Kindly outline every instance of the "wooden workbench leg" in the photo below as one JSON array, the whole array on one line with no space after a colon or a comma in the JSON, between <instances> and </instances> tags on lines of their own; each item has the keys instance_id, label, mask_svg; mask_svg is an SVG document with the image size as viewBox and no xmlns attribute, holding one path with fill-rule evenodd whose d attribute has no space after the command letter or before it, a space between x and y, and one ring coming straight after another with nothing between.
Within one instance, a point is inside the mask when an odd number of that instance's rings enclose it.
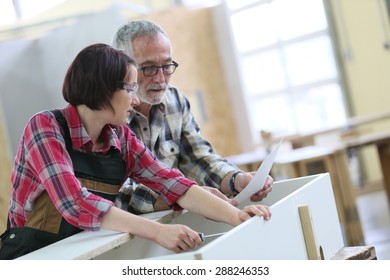
<instances>
[{"instance_id":1,"label":"wooden workbench leg","mask_svg":"<svg viewBox=\"0 0 390 280\"><path fill-rule=\"evenodd\" d=\"M381 165L382 173L384 184L384 188L386 192L389 207L390 209L390 143L381 143L383 144L378 144L377 147L379 157Z\"/></svg>"},{"instance_id":2,"label":"wooden workbench leg","mask_svg":"<svg viewBox=\"0 0 390 280\"><path fill-rule=\"evenodd\" d=\"M340 203L343 205L338 205L338 211L341 207L344 214L344 228L347 240L349 246L357 246L365 244L363 232L356 204L356 200L354 195L352 182L350 176L350 171L348 165L347 153L343 150L335 153L334 156L333 169L330 175L335 177L332 184L334 189L334 193L339 195L341 199L336 199L336 203Z\"/></svg>"}]
</instances>

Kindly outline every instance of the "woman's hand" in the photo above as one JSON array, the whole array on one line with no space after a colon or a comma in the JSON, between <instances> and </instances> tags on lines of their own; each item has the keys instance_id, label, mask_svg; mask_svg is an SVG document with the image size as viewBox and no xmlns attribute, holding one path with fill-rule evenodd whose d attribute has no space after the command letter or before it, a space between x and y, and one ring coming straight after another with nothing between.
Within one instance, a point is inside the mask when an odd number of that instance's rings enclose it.
<instances>
[{"instance_id":1,"label":"woman's hand","mask_svg":"<svg viewBox=\"0 0 390 280\"><path fill-rule=\"evenodd\" d=\"M168 249L176 253L185 252L192 249L197 245L199 246L203 243L198 233L194 231L187 226L178 224L162 224L160 229L155 236L155 242Z\"/></svg>"},{"instance_id":2,"label":"woman's hand","mask_svg":"<svg viewBox=\"0 0 390 280\"><path fill-rule=\"evenodd\" d=\"M120 232L126 232L139 237L142 238L153 241L166 248L177 253L187 251L194 248L197 244L199 247L202 243L201 239L198 233L187 226L179 224L165 224L139 216L133 214L113 206L112 206L106 214L103 216L102 227L103 228Z\"/></svg>"},{"instance_id":3,"label":"woman's hand","mask_svg":"<svg viewBox=\"0 0 390 280\"><path fill-rule=\"evenodd\" d=\"M259 204L257 205L249 205L244 207L238 214L239 223L241 223L247 220L256 215L264 218L264 220L268 221L271 217L271 212L268 206Z\"/></svg>"}]
</instances>

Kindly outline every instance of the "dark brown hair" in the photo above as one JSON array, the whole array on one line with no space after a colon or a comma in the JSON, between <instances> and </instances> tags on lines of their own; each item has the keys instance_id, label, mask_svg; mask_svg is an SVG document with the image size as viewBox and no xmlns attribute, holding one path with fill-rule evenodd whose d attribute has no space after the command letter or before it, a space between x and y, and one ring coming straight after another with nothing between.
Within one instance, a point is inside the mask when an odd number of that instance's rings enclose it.
<instances>
[{"instance_id":1,"label":"dark brown hair","mask_svg":"<svg viewBox=\"0 0 390 280\"><path fill-rule=\"evenodd\" d=\"M111 105L111 100L114 93L118 88L117 83L123 81L130 65L136 66L136 61L124 52L105 44L94 44L83 48L75 58L69 67L64 80L62 92L65 100L73 106L81 105L85 105L93 110L99 110L105 108L113 109Z\"/></svg>"}]
</instances>

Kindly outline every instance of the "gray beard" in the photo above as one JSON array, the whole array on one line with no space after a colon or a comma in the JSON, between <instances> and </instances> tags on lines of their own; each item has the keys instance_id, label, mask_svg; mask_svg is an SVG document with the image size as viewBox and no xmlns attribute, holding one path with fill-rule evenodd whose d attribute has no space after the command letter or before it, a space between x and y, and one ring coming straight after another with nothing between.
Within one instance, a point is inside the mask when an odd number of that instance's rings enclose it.
<instances>
[{"instance_id":1,"label":"gray beard","mask_svg":"<svg viewBox=\"0 0 390 280\"><path fill-rule=\"evenodd\" d=\"M166 94L168 87L164 92L164 93L158 96L153 96L153 98L149 96L143 92L138 92L137 95L141 102L151 105L155 105L160 104L163 100Z\"/></svg>"}]
</instances>

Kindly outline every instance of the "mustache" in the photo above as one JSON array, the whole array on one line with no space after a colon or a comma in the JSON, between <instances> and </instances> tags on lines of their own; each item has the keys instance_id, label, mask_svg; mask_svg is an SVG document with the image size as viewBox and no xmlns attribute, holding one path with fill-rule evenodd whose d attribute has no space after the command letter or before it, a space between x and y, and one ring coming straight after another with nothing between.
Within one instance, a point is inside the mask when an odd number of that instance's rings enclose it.
<instances>
[{"instance_id":1,"label":"mustache","mask_svg":"<svg viewBox=\"0 0 390 280\"><path fill-rule=\"evenodd\" d=\"M165 90L167 86L167 84L165 83L161 84L150 84L147 88L147 90Z\"/></svg>"}]
</instances>

